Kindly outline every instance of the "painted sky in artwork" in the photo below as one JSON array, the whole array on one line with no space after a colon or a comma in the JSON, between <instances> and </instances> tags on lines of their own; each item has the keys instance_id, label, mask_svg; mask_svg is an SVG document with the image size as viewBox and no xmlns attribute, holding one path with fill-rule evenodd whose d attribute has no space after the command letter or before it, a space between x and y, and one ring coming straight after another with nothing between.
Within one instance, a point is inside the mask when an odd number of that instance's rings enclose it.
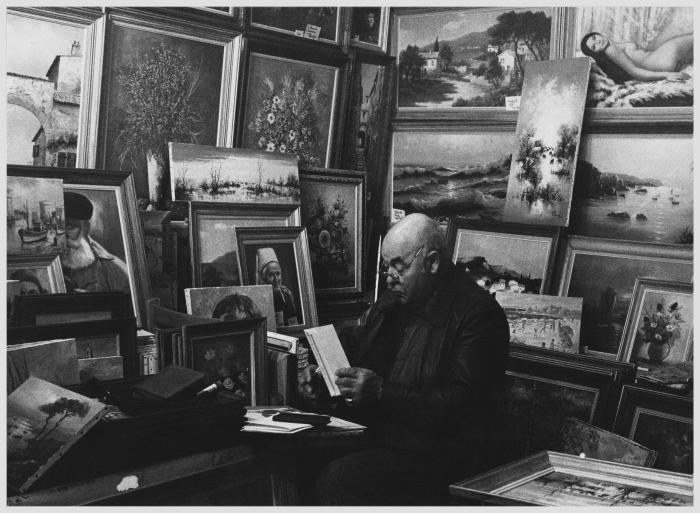
<instances>
[{"instance_id":1,"label":"painted sky in artwork","mask_svg":"<svg viewBox=\"0 0 700 513\"><path fill-rule=\"evenodd\" d=\"M500 159L511 152L515 134L507 133L412 133L394 133L394 165L399 166L405 165L434 166L458 166L487 164Z\"/></svg>"},{"instance_id":2,"label":"painted sky in artwork","mask_svg":"<svg viewBox=\"0 0 700 513\"><path fill-rule=\"evenodd\" d=\"M526 236L521 236L510 234L490 234L480 231L460 230L458 242L458 256L457 261L467 261L473 256L484 256L490 265L499 265L538 278L543 278L543 269L547 262L547 253L550 243Z\"/></svg>"}]
</instances>

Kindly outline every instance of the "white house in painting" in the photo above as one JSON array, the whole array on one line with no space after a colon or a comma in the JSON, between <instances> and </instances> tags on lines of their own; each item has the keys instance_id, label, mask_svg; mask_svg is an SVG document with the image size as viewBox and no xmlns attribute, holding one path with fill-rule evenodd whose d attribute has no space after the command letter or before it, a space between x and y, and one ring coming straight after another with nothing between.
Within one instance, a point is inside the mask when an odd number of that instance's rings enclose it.
<instances>
[{"instance_id":1,"label":"white house in painting","mask_svg":"<svg viewBox=\"0 0 700 513\"><path fill-rule=\"evenodd\" d=\"M509 50L505 50L498 55L498 61L503 70L505 76L509 75L513 70L515 66L515 59L516 57L513 51Z\"/></svg>"},{"instance_id":2,"label":"white house in painting","mask_svg":"<svg viewBox=\"0 0 700 513\"><path fill-rule=\"evenodd\" d=\"M437 69L438 65L438 57L439 51L433 51L431 52L420 52L420 55L425 59L425 63L424 68L427 71L431 71Z\"/></svg>"}]
</instances>

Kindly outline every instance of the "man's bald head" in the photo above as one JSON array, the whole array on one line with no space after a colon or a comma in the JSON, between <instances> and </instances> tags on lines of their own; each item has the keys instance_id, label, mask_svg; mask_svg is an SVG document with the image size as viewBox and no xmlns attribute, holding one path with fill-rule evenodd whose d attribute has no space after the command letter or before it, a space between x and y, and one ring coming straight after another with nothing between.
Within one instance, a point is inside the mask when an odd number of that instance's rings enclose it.
<instances>
[{"instance_id":1,"label":"man's bald head","mask_svg":"<svg viewBox=\"0 0 700 513\"><path fill-rule=\"evenodd\" d=\"M421 247L425 248L426 254L432 251L437 251L442 258L445 248L445 240L438 223L424 214L414 213L405 217L395 224L389 231L385 237L382 248L394 255L398 254L405 256L415 252Z\"/></svg>"}]
</instances>

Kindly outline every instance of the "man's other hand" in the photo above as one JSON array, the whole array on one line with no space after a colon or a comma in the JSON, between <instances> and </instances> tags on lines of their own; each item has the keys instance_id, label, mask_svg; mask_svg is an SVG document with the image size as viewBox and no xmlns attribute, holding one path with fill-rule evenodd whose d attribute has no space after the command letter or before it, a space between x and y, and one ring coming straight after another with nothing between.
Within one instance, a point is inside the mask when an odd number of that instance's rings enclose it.
<instances>
[{"instance_id":1,"label":"man's other hand","mask_svg":"<svg viewBox=\"0 0 700 513\"><path fill-rule=\"evenodd\" d=\"M380 399L382 390L383 378L371 370L357 367L350 367L336 370L336 382L342 395L347 399L351 400L353 404L361 404L371 402Z\"/></svg>"},{"instance_id":2,"label":"man's other hand","mask_svg":"<svg viewBox=\"0 0 700 513\"><path fill-rule=\"evenodd\" d=\"M319 398L324 391L328 391L326 387L320 372L317 372L318 366L314 364L309 364L297 375L298 379L298 390L301 395L307 399L314 400Z\"/></svg>"}]
</instances>

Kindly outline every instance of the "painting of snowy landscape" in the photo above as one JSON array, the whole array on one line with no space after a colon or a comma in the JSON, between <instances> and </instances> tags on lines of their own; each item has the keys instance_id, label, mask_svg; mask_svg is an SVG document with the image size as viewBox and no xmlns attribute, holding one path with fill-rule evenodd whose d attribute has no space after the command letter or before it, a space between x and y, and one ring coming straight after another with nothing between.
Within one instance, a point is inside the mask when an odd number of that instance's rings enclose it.
<instances>
[{"instance_id":1,"label":"painting of snowy landscape","mask_svg":"<svg viewBox=\"0 0 700 513\"><path fill-rule=\"evenodd\" d=\"M693 244L693 154L692 135L675 134L653 135L630 135L590 134L583 139L577 168L574 198L572 206L571 232L583 235L619 239L680 244Z\"/></svg>"},{"instance_id":2,"label":"painting of snowy landscape","mask_svg":"<svg viewBox=\"0 0 700 513\"><path fill-rule=\"evenodd\" d=\"M169 143L171 186L175 200L196 200L203 201L243 203L286 203L299 204L300 194L297 157L293 155L234 148L227 148L179 143Z\"/></svg>"},{"instance_id":3,"label":"painting of snowy landscape","mask_svg":"<svg viewBox=\"0 0 700 513\"><path fill-rule=\"evenodd\" d=\"M510 342L566 352L579 353L579 347L582 305L583 299L579 298L529 294L521 294L504 291L498 291L495 297L506 313L510 329Z\"/></svg>"},{"instance_id":4,"label":"painting of snowy landscape","mask_svg":"<svg viewBox=\"0 0 700 513\"><path fill-rule=\"evenodd\" d=\"M408 13L398 15L397 44L394 55L399 59L398 106L417 108L504 107L506 96L519 96L522 87L524 71L530 62L545 60L550 57L550 47L552 8L509 9L499 8L472 8L428 13Z\"/></svg>"},{"instance_id":5,"label":"painting of snowy landscape","mask_svg":"<svg viewBox=\"0 0 700 513\"><path fill-rule=\"evenodd\" d=\"M568 227L573 185L590 67L590 61L585 58L530 63L525 78L516 131L516 140L508 185L504 217L508 221Z\"/></svg>"},{"instance_id":6,"label":"painting of snowy landscape","mask_svg":"<svg viewBox=\"0 0 700 513\"><path fill-rule=\"evenodd\" d=\"M406 214L418 212L426 214L445 224L449 216L458 215L469 218L500 219L503 213L510 162L510 154L513 138L513 133L450 133L396 132L393 139L393 208L405 210Z\"/></svg>"}]
</instances>

